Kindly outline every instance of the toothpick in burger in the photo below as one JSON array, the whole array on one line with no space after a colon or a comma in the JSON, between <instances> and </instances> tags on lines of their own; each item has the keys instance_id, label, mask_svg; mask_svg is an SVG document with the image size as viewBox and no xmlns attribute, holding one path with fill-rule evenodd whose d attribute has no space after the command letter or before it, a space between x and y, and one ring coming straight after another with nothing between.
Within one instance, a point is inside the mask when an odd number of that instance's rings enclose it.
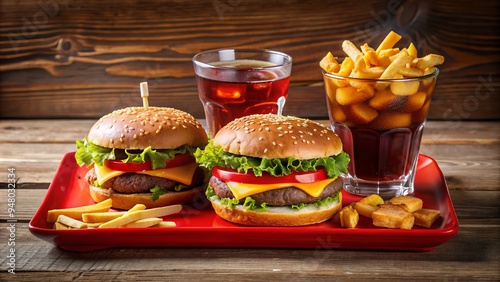
<instances>
[{"instance_id":1,"label":"toothpick in burger","mask_svg":"<svg viewBox=\"0 0 500 282\"><path fill-rule=\"evenodd\" d=\"M347 172L349 157L342 149L342 142L331 129L310 120L294 117L269 114L265 115L251 115L234 120L221 129L203 150L197 150L195 156L199 164L213 170L206 193L217 215L230 222L246 225L261 226L300 226L318 223L328 220L341 208L342 203L341 194L343 182L339 175Z\"/></svg>"},{"instance_id":2,"label":"toothpick in burger","mask_svg":"<svg viewBox=\"0 0 500 282\"><path fill-rule=\"evenodd\" d=\"M136 204L144 204L148 208L191 202L205 193L207 178L204 170L199 167L192 155L196 149L204 147L209 140L201 124L191 115L183 111L171 108L157 107L129 107L112 112L104 116L93 125L85 139L76 141L77 151L75 155L76 160L79 165L87 165L90 169L84 178L89 184L90 195L97 203L111 197L114 208L128 210Z\"/></svg>"}]
</instances>

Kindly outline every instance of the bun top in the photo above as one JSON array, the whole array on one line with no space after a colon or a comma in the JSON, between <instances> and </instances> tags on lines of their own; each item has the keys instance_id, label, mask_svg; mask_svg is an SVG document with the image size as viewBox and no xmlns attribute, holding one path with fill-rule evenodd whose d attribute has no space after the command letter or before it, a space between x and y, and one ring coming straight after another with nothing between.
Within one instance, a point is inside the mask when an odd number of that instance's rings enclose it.
<instances>
[{"instance_id":1,"label":"bun top","mask_svg":"<svg viewBox=\"0 0 500 282\"><path fill-rule=\"evenodd\" d=\"M224 151L234 154L271 159L293 157L297 159L310 159L331 156L339 154L342 150L342 145L341 141L338 137L331 129L310 120L289 116L283 116L271 114L258 114L243 117L232 121L218 131L213 141L215 146L221 146Z\"/></svg>"},{"instance_id":2,"label":"bun top","mask_svg":"<svg viewBox=\"0 0 500 282\"><path fill-rule=\"evenodd\" d=\"M191 115L183 111L171 108L159 107L129 107L114 111L104 116L95 123L90 130L86 140L102 147L124 149L144 149L150 146L154 149L173 149L184 145L195 147L206 144L208 140L207 134L201 124Z\"/></svg>"}]
</instances>

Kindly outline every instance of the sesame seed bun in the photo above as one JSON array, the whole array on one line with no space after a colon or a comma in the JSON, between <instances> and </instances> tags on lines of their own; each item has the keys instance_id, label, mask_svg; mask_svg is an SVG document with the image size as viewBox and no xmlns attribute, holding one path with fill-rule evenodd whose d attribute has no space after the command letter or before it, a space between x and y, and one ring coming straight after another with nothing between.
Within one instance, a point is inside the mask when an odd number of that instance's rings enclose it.
<instances>
[{"instance_id":1,"label":"sesame seed bun","mask_svg":"<svg viewBox=\"0 0 500 282\"><path fill-rule=\"evenodd\" d=\"M291 116L284 116L272 114L258 114L242 117L229 123L218 131L213 141L213 146L220 146L225 151L232 154L259 158L276 159L282 159L293 158L301 160L308 160L336 156L342 152L342 144L340 139L331 129L310 120ZM230 206L222 203L220 198L234 198L233 192L228 196L225 181L212 176L210 186L217 197L209 197L216 214L228 221L239 224L258 226L301 226L319 223L330 219L342 206L341 194L343 182L340 176L324 187L317 199L306 202L301 197L304 192L289 182L286 187L277 188L264 192L258 192L249 196L255 200L266 204L267 210L263 211L248 210L242 203ZM326 204L317 206L314 201L319 201L329 197L339 200ZM291 208L292 205L309 203L299 210ZM279 175L276 180L279 181Z\"/></svg>"},{"instance_id":2,"label":"sesame seed bun","mask_svg":"<svg viewBox=\"0 0 500 282\"><path fill-rule=\"evenodd\" d=\"M341 141L335 133L330 129L320 124L307 119L289 116L283 116L271 114L258 114L243 117L230 122L217 133L213 141L215 146L221 146L224 151L234 154L269 159L293 157L297 159L310 159L338 155L342 150L342 145Z\"/></svg>"},{"instance_id":3,"label":"sesame seed bun","mask_svg":"<svg viewBox=\"0 0 500 282\"><path fill-rule=\"evenodd\" d=\"M244 225L277 227L282 226L302 226L320 223L330 219L342 208L342 195L340 192L338 201L333 202L326 206L317 207L314 205L308 205L308 207L298 210L293 210L287 207L268 207L267 212L260 212L248 210L242 205L237 205L232 208L222 204L219 200L210 200L216 214L226 220L235 223Z\"/></svg>"},{"instance_id":4,"label":"sesame seed bun","mask_svg":"<svg viewBox=\"0 0 500 282\"><path fill-rule=\"evenodd\" d=\"M206 145L209 139L203 127L193 116L186 112L172 108L160 107L129 107L113 111L98 120L91 128L86 138L89 142L102 147L115 149L116 160L120 160L127 156L122 150L143 150L149 147L155 150L167 151L170 149L174 150L183 146L194 147L201 147ZM97 203L107 199L112 199L112 208L123 209L129 209L136 204L144 204L148 208L184 203L193 202L199 194L203 195L207 185L204 175L204 171L198 168L192 175L192 185L180 191L175 191L174 186L181 183L161 175L151 175L136 173L132 170L124 170L119 174L108 179L98 187L94 186L97 176L94 169L88 171L85 178L89 184L89 191L91 196ZM154 194L150 192L155 186L168 191L155 200L151 199ZM109 166L107 170L114 170ZM121 168L116 168L118 172Z\"/></svg>"},{"instance_id":5,"label":"sesame seed bun","mask_svg":"<svg viewBox=\"0 0 500 282\"><path fill-rule=\"evenodd\" d=\"M86 140L103 147L122 149L144 149L150 146L154 149L173 149L184 145L195 147L203 145L209 141L205 131L200 123L191 115L183 111L171 108L159 107L129 107L114 111L104 116L95 123L90 130Z\"/></svg>"}]
</instances>

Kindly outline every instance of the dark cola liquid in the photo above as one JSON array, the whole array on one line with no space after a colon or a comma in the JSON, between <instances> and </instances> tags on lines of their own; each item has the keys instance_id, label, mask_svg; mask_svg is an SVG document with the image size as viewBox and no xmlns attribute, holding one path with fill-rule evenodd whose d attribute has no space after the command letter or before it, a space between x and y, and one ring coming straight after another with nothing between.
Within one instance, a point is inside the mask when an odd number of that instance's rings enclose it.
<instances>
[{"instance_id":1,"label":"dark cola liquid","mask_svg":"<svg viewBox=\"0 0 500 282\"><path fill-rule=\"evenodd\" d=\"M197 76L197 81L199 96L204 106L208 129L213 135L221 128L229 122L237 118L252 114L278 113L288 94L289 77L280 78L282 74L278 73L274 70L263 68L254 68L259 67L273 66L266 62L251 60L236 60L236 61L212 63L211 65L223 66L227 68L223 72L213 68L210 79L202 76Z\"/></svg>"},{"instance_id":2,"label":"dark cola liquid","mask_svg":"<svg viewBox=\"0 0 500 282\"><path fill-rule=\"evenodd\" d=\"M412 173L417 162L419 149L424 127L424 123L413 125L407 128L397 128L386 130L376 130L368 128L351 128L339 123L333 123L333 128L342 141L344 150L352 158L348 168L350 183L346 183L346 190L359 195L362 187L362 193L367 195L376 193L382 195L391 195L400 194L401 188L409 186L409 182L413 182L413 177Z\"/></svg>"}]
</instances>

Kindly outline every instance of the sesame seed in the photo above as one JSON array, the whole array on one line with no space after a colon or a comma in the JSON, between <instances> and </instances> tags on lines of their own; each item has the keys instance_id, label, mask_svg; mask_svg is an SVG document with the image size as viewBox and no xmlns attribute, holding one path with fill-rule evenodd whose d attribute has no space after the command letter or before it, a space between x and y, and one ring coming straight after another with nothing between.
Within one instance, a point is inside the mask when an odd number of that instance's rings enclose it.
<instances>
[{"instance_id":1,"label":"sesame seed","mask_svg":"<svg viewBox=\"0 0 500 282\"><path fill-rule=\"evenodd\" d=\"M159 129L155 131L157 134L160 133L160 129Z\"/></svg>"},{"instance_id":2,"label":"sesame seed","mask_svg":"<svg viewBox=\"0 0 500 282\"><path fill-rule=\"evenodd\" d=\"M264 150L264 153L267 153L268 151L268 149L266 147Z\"/></svg>"},{"instance_id":3,"label":"sesame seed","mask_svg":"<svg viewBox=\"0 0 500 282\"><path fill-rule=\"evenodd\" d=\"M259 137L259 139L257 140L262 141L265 139L262 137L263 136Z\"/></svg>"},{"instance_id":4,"label":"sesame seed","mask_svg":"<svg viewBox=\"0 0 500 282\"><path fill-rule=\"evenodd\" d=\"M327 140L330 140L330 137L327 137Z\"/></svg>"},{"instance_id":5,"label":"sesame seed","mask_svg":"<svg viewBox=\"0 0 500 282\"><path fill-rule=\"evenodd\" d=\"M283 144L279 143L278 146L283 147Z\"/></svg>"},{"instance_id":6,"label":"sesame seed","mask_svg":"<svg viewBox=\"0 0 500 282\"><path fill-rule=\"evenodd\" d=\"M283 134L281 133L277 135L280 137L283 137Z\"/></svg>"},{"instance_id":7,"label":"sesame seed","mask_svg":"<svg viewBox=\"0 0 500 282\"><path fill-rule=\"evenodd\" d=\"M119 142L123 142L123 138L118 139L121 141Z\"/></svg>"},{"instance_id":8,"label":"sesame seed","mask_svg":"<svg viewBox=\"0 0 500 282\"><path fill-rule=\"evenodd\" d=\"M172 126L172 130L175 130L176 128L176 126Z\"/></svg>"},{"instance_id":9,"label":"sesame seed","mask_svg":"<svg viewBox=\"0 0 500 282\"><path fill-rule=\"evenodd\" d=\"M120 136L122 139L124 136L123 132Z\"/></svg>"},{"instance_id":10,"label":"sesame seed","mask_svg":"<svg viewBox=\"0 0 500 282\"><path fill-rule=\"evenodd\" d=\"M133 137L135 139L137 139L137 134L134 134Z\"/></svg>"},{"instance_id":11,"label":"sesame seed","mask_svg":"<svg viewBox=\"0 0 500 282\"><path fill-rule=\"evenodd\" d=\"M274 146L276 146L276 142L273 141L272 144Z\"/></svg>"},{"instance_id":12,"label":"sesame seed","mask_svg":"<svg viewBox=\"0 0 500 282\"><path fill-rule=\"evenodd\" d=\"M296 141L294 141L293 144L296 145L299 143Z\"/></svg>"}]
</instances>

